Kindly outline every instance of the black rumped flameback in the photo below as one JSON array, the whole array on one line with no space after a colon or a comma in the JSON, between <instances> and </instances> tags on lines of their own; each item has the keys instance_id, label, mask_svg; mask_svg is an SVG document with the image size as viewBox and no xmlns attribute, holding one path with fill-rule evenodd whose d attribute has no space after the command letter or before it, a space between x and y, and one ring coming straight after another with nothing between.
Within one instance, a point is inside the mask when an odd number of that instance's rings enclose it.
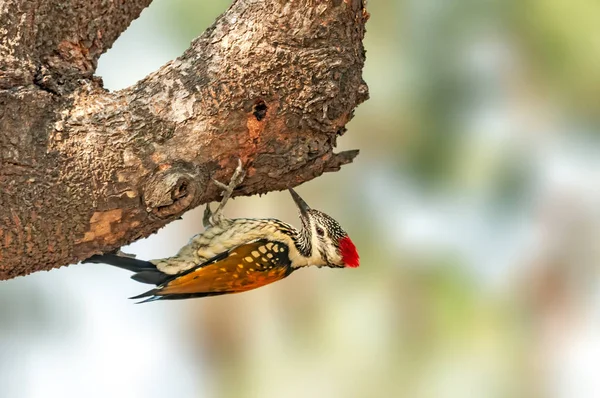
<instances>
[{"instance_id":1,"label":"black rumped flameback","mask_svg":"<svg viewBox=\"0 0 600 398\"><path fill-rule=\"evenodd\" d=\"M92 256L87 262L110 264L134 272L133 279L143 283L155 284L155 288L133 298L147 298L143 302L165 299L180 299L218 295L241 292L257 288L282 279L298 269L309 266L340 268L349 267L354 268L359 266L359 257L354 244L348 235L333 218L317 210L311 209L293 189L288 189L299 210L302 228L298 229L277 219L254 219L250 218L228 219L223 217L222 210L236 187L243 179L244 173L240 162L228 186L216 181L214 182L223 189L223 198L214 214L207 204L204 216L205 231L195 236L175 256L148 261L140 260L121 253Z\"/></svg>"}]
</instances>

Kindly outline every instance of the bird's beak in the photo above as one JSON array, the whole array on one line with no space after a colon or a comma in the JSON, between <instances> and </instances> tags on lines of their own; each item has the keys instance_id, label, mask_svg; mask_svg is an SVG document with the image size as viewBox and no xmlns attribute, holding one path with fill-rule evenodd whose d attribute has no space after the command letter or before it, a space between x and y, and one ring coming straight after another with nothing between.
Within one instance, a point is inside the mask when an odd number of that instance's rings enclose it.
<instances>
[{"instance_id":1,"label":"bird's beak","mask_svg":"<svg viewBox=\"0 0 600 398\"><path fill-rule=\"evenodd\" d=\"M307 218L308 216L308 210L310 210L310 208L307 204L294 190L290 188L289 191L294 201L298 207L300 211L300 213L303 218Z\"/></svg>"}]
</instances>

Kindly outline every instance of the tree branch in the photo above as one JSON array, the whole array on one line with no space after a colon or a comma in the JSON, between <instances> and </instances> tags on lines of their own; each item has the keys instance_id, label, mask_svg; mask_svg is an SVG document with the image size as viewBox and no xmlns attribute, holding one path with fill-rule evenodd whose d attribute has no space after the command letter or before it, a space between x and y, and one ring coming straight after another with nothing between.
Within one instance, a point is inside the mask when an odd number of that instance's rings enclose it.
<instances>
[{"instance_id":1,"label":"tree branch","mask_svg":"<svg viewBox=\"0 0 600 398\"><path fill-rule=\"evenodd\" d=\"M34 83L44 88L55 92L64 93L75 88L76 79L91 77L96 69L98 59L140 13L146 7L150 4L151 0L43 0L31 1L5 0L0 8L0 21L2 40L0 44L0 88L16 87Z\"/></svg>"},{"instance_id":2,"label":"tree branch","mask_svg":"<svg viewBox=\"0 0 600 398\"><path fill-rule=\"evenodd\" d=\"M64 56L61 50L39 50L25 60L39 70L47 68L50 84L29 85L30 74L21 74L5 62L4 82L12 88L0 91L0 232L0 278L9 278L82 260L96 253L106 252L150 234L195 206L218 199L219 193L210 178L227 181L240 157L247 171L247 178L235 194L248 195L292 187L352 161L359 151L333 153L337 137L343 133L355 107L368 97L368 89L362 78L364 24L368 16L362 0L237 0L184 54L131 87L115 93L104 91L99 80L90 78L98 57L148 2L128 2L126 16L115 21L104 18L92 26L84 22L103 7L118 14L118 8L100 1L85 3L84 10L70 9L69 15L78 11L77 27L56 25L54 29L36 29L59 43L93 36L103 26L99 41L79 41L88 52L76 48L76 56Z\"/></svg>"}]
</instances>

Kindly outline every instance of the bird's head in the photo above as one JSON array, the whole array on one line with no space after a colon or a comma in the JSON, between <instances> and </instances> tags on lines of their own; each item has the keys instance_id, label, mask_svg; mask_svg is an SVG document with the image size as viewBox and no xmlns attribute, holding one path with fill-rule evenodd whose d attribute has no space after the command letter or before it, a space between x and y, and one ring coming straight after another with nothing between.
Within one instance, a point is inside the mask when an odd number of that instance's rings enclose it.
<instances>
[{"instance_id":1,"label":"bird's head","mask_svg":"<svg viewBox=\"0 0 600 398\"><path fill-rule=\"evenodd\" d=\"M306 203L293 189L289 189L293 199L300 211L300 217L303 227L299 234L298 245L299 251L305 256L310 258L308 265L325 266L336 268L350 267L354 268L359 266L359 256L354 244L348 235L341 227L338 222L331 217L324 213L310 208Z\"/></svg>"}]
</instances>

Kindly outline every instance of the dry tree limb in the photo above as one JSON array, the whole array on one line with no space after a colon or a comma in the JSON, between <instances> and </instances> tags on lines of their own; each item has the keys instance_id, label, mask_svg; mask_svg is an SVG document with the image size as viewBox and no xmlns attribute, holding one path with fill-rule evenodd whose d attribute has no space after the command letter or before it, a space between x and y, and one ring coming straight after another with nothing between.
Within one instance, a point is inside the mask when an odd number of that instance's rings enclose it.
<instances>
[{"instance_id":1,"label":"dry tree limb","mask_svg":"<svg viewBox=\"0 0 600 398\"><path fill-rule=\"evenodd\" d=\"M337 137L344 132L356 106L368 98L368 89L361 76L365 57L362 41L368 16L363 0L238 0L179 57L129 88L114 93L104 90L100 79L92 77L99 57L151 0L123 1L80 0L3 0L0 11L0 280L81 261L95 253L107 252L152 233L193 207L218 199L218 189L209 182L211 177L226 181L240 157L249 173L237 195L250 195L295 186L352 161L358 151L333 153Z\"/></svg>"}]
</instances>

